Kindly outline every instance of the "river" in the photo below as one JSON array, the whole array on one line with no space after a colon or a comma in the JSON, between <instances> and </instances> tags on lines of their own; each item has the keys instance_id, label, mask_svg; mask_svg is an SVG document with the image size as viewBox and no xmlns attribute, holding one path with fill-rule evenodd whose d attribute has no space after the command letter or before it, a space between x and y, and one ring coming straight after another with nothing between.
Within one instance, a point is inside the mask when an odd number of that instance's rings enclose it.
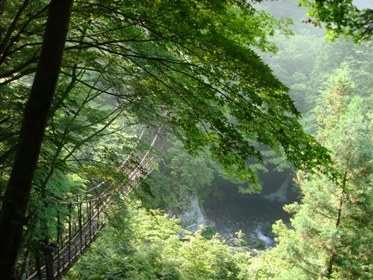
<instances>
[{"instance_id":1,"label":"river","mask_svg":"<svg viewBox=\"0 0 373 280\"><path fill-rule=\"evenodd\" d=\"M260 249L268 249L274 246L274 236L271 229L271 225L277 220L282 219L286 224L291 216L283 210L283 206L296 200L296 192L289 173L281 173L273 172L260 176L263 187L261 194L243 194L238 191L238 187L228 181L219 178L214 180L214 187L203 205L206 217L209 222L211 228L217 232L224 238L228 240L234 237L236 232L242 230L246 236L245 240L250 244L247 245Z\"/></svg>"}]
</instances>

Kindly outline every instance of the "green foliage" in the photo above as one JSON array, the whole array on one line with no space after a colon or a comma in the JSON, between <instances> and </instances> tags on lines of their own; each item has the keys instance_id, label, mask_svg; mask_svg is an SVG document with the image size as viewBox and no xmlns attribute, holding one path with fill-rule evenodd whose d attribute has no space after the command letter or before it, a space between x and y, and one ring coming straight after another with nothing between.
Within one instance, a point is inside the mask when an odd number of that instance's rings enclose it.
<instances>
[{"instance_id":1,"label":"green foliage","mask_svg":"<svg viewBox=\"0 0 373 280\"><path fill-rule=\"evenodd\" d=\"M151 3L134 1L76 2L66 47L60 85L57 91L53 112L62 117L61 121L67 121L69 116L79 113L79 117L74 118L86 129L71 131L71 135L79 140L87 139L82 136L91 129L101 130L96 126L109 116L99 110L92 110L91 98L101 95L100 110L107 100L117 102L126 116L134 117L135 122L160 122L169 126L190 151L207 148L231 173L235 173L242 180L256 181L255 173L245 164L248 157L262 158L254 143L258 142L287 155L288 159L299 167L312 168L318 163L325 164L329 158L325 151L311 138L304 134L296 119L298 112L286 94L286 88L274 77L269 69L248 45L263 50L273 50L274 46L269 40L275 25L282 27L283 23L261 11L257 11L249 4L243 1L197 2L189 1L177 2L164 0ZM11 75L11 68L28 73L33 71L33 53L37 56L40 45L29 42L31 36L21 37L29 31L36 42L42 40L33 29L42 29L44 17L36 17L46 8L44 0L36 3L24 3L30 14L20 12L19 23L8 30L19 34L19 41L1 37L8 50L1 54L8 67L1 72L6 87L13 87L12 91L18 91L20 77L14 77L15 81L7 80ZM11 18L17 10L13 5L5 4L4 14ZM66 109L63 115L55 111L62 107ZM32 61L26 65L20 64L19 56L24 61ZM85 113L93 120L86 124ZM80 95L82 102L73 95ZM182 18L183 24L177 24ZM22 98L26 98L27 89Z\"/></svg>"},{"instance_id":2,"label":"green foliage","mask_svg":"<svg viewBox=\"0 0 373 280\"><path fill-rule=\"evenodd\" d=\"M318 128L315 114L312 112L318 104L323 104L322 92L326 90L329 86L328 80L333 76L340 75L338 72L348 71L349 79L353 81L354 95L365 97L371 96L372 86L371 71L373 58L369 44L362 44L359 46L341 40L337 40L333 43L325 42L319 34L299 24L295 26L294 34L292 37L281 35L276 36L274 43L278 46L278 52L274 55L264 54L264 58L269 64L281 81L283 81L290 89L289 94L293 98L299 109L303 114L302 122L306 130L315 136Z\"/></svg>"},{"instance_id":3,"label":"green foliage","mask_svg":"<svg viewBox=\"0 0 373 280\"><path fill-rule=\"evenodd\" d=\"M298 122L299 112L287 94L287 89L275 76L254 50L273 51L277 48L269 41L276 28L283 29L287 23L283 20L276 20L267 13L255 10L251 2L238 0L234 1L138 1L107 0L103 1L75 1L60 77L50 113L38 166L34 179L28 215L26 241L40 238L55 238L53 221L57 210L62 212L61 201L64 196L88 189L104 179L112 189L127 184L128 180L118 167L127 155L134 155L125 167L138 164L138 158L146 145L135 145L139 127L165 127L180 140L191 154L208 150L208 154L219 160L228 172L242 181L252 181L251 186L256 186L257 177L254 168L248 165L248 158L255 158L260 163L266 150L271 149L285 157L299 169L321 169L330 175L330 155L314 138L304 133L302 126ZM0 1L0 191L3 195L13 162L22 115L38 61L49 0L16 2ZM165 162L175 180L163 182L158 197L176 190L190 192L197 186L206 186L211 179L211 168L204 158L193 158L183 154ZM210 273L211 277L217 277L202 260L193 266L200 266L195 277L200 277L199 270ZM219 277L229 277L235 273L233 268L218 273ZM188 168L181 170L175 168L187 162ZM302 73L294 73L294 79L305 77ZM173 202L162 198L165 204ZM175 270L166 272L174 276ZM157 271L164 271L157 265Z\"/></svg>"},{"instance_id":4,"label":"green foliage","mask_svg":"<svg viewBox=\"0 0 373 280\"><path fill-rule=\"evenodd\" d=\"M369 41L372 39L373 31L372 25L373 19L373 10L370 8L358 9L355 5L352 0L319 0L317 1L301 0L298 2L303 6L309 8L309 23L313 23L315 26L319 26L321 22L325 23L325 28L326 26L328 36L333 39L341 35L353 38L355 42L365 41ZM310 20L315 18L315 21Z\"/></svg>"},{"instance_id":5,"label":"green foliage","mask_svg":"<svg viewBox=\"0 0 373 280\"><path fill-rule=\"evenodd\" d=\"M202 231L198 231L193 236L178 225L177 220L171 219L158 211L146 212L141 206L134 204L120 209L110 220L110 224L104 229L97 240L65 279L192 279L247 279L240 276L240 267L250 260L249 253L242 252L243 248L235 247L230 247L216 236L207 239L202 236ZM237 244L241 242L238 235Z\"/></svg>"},{"instance_id":6,"label":"green foliage","mask_svg":"<svg viewBox=\"0 0 373 280\"><path fill-rule=\"evenodd\" d=\"M193 193L196 193L210 186L213 178L214 169L211 160L207 155L198 155L192 156L182 149L182 144L174 140L172 144L164 153L164 156L159 165L159 171L154 171L146 180L146 184L150 187L150 191L152 195L151 199L147 199L147 203L154 208L160 207L164 209L181 206L183 202L187 202Z\"/></svg>"},{"instance_id":7,"label":"green foliage","mask_svg":"<svg viewBox=\"0 0 373 280\"><path fill-rule=\"evenodd\" d=\"M267 265L265 257L261 260L265 273L284 279L282 275L296 275L296 279L308 279L329 278L333 277L337 279L370 279L372 275L372 266L369 258L372 236L371 232L372 224L371 219L373 198L371 194L372 182L372 168L371 161L373 157L371 125L372 120L370 114L372 103L371 99L358 97L353 97L353 88L346 73L342 71L330 81L330 89L324 93L325 107L321 110L323 114L320 118L319 139L333 151L333 157L339 172L343 175L338 182L332 182L322 174L310 175L299 171L297 179L303 194L302 204L295 204L287 206L287 210L296 214L291 222L291 229L279 221L274 227L274 231L279 235L277 240L279 244L273 255L269 253L269 260L273 258L281 264L281 268L272 268Z\"/></svg>"},{"instance_id":8,"label":"green foliage","mask_svg":"<svg viewBox=\"0 0 373 280\"><path fill-rule=\"evenodd\" d=\"M36 190L32 194L30 200L28 212L28 217L29 221L24 234L24 241L27 247L38 250L38 246L45 241L47 237L51 240L57 240L57 225L56 220L58 215L62 221L67 220L68 210L66 205L60 203L62 198L60 193L71 194L81 191L87 182L76 175L70 174L65 174L57 171L50 180L47 187L44 191L43 196L39 195L38 194L40 190Z\"/></svg>"}]
</instances>

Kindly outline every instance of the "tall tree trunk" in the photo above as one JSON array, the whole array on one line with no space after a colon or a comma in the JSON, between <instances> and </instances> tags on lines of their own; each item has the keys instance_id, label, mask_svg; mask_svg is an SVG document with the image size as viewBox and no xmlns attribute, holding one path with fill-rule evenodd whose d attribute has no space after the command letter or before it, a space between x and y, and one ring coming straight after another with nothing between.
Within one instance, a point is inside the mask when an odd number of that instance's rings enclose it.
<instances>
[{"instance_id":1,"label":"tall tree trunk","mask_svg":"<svg viewBox=\"0 0 373 280\"><path fill-rule=\"evenodd\" d=\"M40 58L28 101L25 108L14 164L4 197L0 222L0 275L1 279L13 279L12 271L15 264L20 245L27 206L31 189L33 177L40 151L50 108L57 84L71 12L73 0L52 0L50 4L48 18Z\"/></svg>"}]
</instances>

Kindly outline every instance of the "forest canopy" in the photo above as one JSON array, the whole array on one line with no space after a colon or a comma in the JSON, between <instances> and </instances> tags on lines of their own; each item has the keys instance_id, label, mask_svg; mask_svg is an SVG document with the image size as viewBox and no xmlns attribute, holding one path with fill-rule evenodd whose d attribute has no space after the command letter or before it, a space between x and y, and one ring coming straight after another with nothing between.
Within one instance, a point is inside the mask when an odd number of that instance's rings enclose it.
<instances>
[{"instance_id":1,"label":"forest canopy","mask_svg":"<svg viewBox=\"0 0 373 280\"><path fill-rule=\"evenodd\" d=\"M119 0L93 1L24 0L24 1L0 1L0 191L2 197L0 227L0 274L10 279L20 250L35 251L41 243L49 241L53 234L50 225L55 218L50 212L62 213L64 197L86 190L102 180L110 183L111 188L119 188L130 180L118 167L129 154L136 155L131 164L139 164L138 156L143 151L135 144L142 128L146 127L149 131L161 128L177 137L188 151L195 154L203 150L222 165L226 171L242 181L249 181L251 189L258 188L257 175L247 159L263 160L263 151L269 148L282 155L298 169L320 171L337 180L339 174L332 165L331 153L305 131L299 121L300 113L287 93L288 89L272 72L269 66L263 62L258 53L277 51L270 37L287 29L288 20L274 18L269 13L256 9L256 2L219 0L215 1L123 1ZM365 24L359 36L365 40L371 31ZM320 13L315 16L326 22L337 20Z\"/></svg>"},{"instance_id":2,"label":"forest canopy","mask_svg":"<svg viewBox=\"0 0 373 280\"><path fill-rule=\"evenodd\" d=\"M348 38L353 38L354 42L368 41L372 41L373 31L373 11L372 7L369 7L369 3L363 3L366 1L358 1L318 0L314 1L304 0L300 0L300 5L309 8L308 14L310 18L306 21L317 26L323 23L330 38L336 38L340 36L344 36ZM357 6L359 3L363 8ZM366 8L364 4L368 4Z\"/></svg>"}]
</instances>

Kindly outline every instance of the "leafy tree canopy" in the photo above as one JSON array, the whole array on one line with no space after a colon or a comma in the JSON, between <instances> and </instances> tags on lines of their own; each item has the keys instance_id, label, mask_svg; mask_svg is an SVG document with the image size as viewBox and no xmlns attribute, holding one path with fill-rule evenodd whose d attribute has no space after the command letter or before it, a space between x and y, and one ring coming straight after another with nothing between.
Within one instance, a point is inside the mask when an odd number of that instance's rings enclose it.
<instances>
[{"instance_id":1,"label":"leafy tree canopy","mask_svg":"<svg viewBox=\"0 0 373 280\"><path fill-rule=\"evenodd\" d=\"M261 161L263 145L285 155L289 161L299 168L313 169L330 164L330 155L312 136L306 135L298 121L300 115L287 93L287 89L253 50L274 51L276 47L268 40L276 28L284 28L284 22L276 20L264 12L255 10L251 2L237 0L201 1L142 1L104 0L75 1L70 18L70 8L66 9L65 26L70 25L66 40L61 38L58 47L61 51L54 72L54 78L44 100L54 99L50 110L50 101L42 106L43 119L33 122L31 118L38 115L38 102L29 102L36 106L25 112L25 106L38 64L51 61L42 53L53 54L51 49L41 47L43 42L55 42L47 36L43 37L49 10L59 15L58 9L53 9L59 1L0 1L0 85L2 96L0 103L1 136L0 141L1 184L5 186L8 180L7 194L11 193L15 198L4 200L8 215L7 221L13 219L17 199L22 200L22 206L13 222L21 231L36 163L39 158L33 184L38 196L43 200L44 208L48 209L50 196L59 199L66 193L76 190L75 183L60 192L55 179L65 173L85 173L89 169L95 174L103 166L98 159L104 159L105 163L116 162L115 154L123 155L129 150L111 146L107 138L115 134L114 142L119 143L125 138L118 135L131 125L138 123L165 127L179 137L190 152L196 152L205 148L229 171L236 174L242 181L249 180L255 184L257 179L254 171L247 163L247 159L253 157ZM26 163L18 155L27 155L26 140L17 143L22 119L38 125L38 139L28 169L27 181L19 194L13 179L8 181L11 168L17 163L19 174ZM47 77L48 71L38 67L36 77ZM36 139L30 128L24 125L21 131L27 131L29 139ZM64 45L64 51L61 71L59 66ZM24 149L18 149L16 160L13 156L17 146ZM44 135L42 150L38 152ZM118 121L119 117L124 118L123 124ZM32 92L40 93L36 86ZM49 110L48 123L44 125ZM38 82L38 87L43 88L42 83ZM83 177L84 182L91 178ZM58 75L59 81L55 90Z\"/></svg>"},{"instance_id":2,"label":"leafy tree canopy","mask_svg":"<svg viewBox=\"0 0 373 280\"><path fill-rule=\"evenodd\" d=\"M373 9L369 8L358 9L353 0L318 0L314 1L304 0L300 0L300 5L307 7L310 11L308 12L310 19L307 21L319 26L321 21L324 23L330 38L335 38L341 35L353 38L354 42L367 41L371 41L373 33Z\"/></svg>"},{"instance_id":3,"label":"leafy tree canopy","mask_svg":"<svg viewBox=\"0 0 373 280\"><path fill-rule=\"evenodd\" d=\"M213 236L209 239L204 238L200 230L193 234L180 227L177 220L169 218L159 211L153 211L147 212L135 202L117 210L108 227L103 230L102 234L87 253L64 279L186 279L249 279L245 269L250 260L250 253L245 251L245 247L231 247L217 236ZM241 232L233 241L238 245L243 243Z\"/></svg>"},{"instance_id":4,"label":"leafy tree canopy","mask_svg":"<svg viewBox=\"0 0 373 280\"><path fill-rule=\"evenodd\" d=\"M273 26L283 27L283 22L277 21L264 12L257 11L246 1L162 1L153 2L143 1L76 1L72 14L72 21L66 44L61 80L54 103L55 108L77 107L70 99L74 94L87 92L100 93L101 102L118 103L127 115L146 123L163 123L182 139L189 151L195 151L207 145L213 156L220 159L223 165L239 174L242 180L256 181L255 173L245 164L248 157L262 158L258 143L286 154L288 159L299 167L312 168L326 163L329 158L325 150L303 131L297 120L299 113L286 93L287 88L274 77L269 67L263 63L253 49L275 50L268 37L274 33ZM40 35L45 19L46 1L26 1L22 4L5 2L3 9L2 25L9 28L0 33L2 43L0 63L2 67L0 75L8 106L2 110L2 120L13 114L13 108L21 108L27 95L30 78L34 71L42 39ZM17 134L19 109L15 113L15 118L7 121L12 135ZM10 96L17 91L17 99L11 101ZM70 115L74 109L69 108Z\"/></svg>"},{"instance_id":5,"label":"leafy tree canopy","mask_svg":"<svg viewBox=\"0 0 373 280\"><path fill-rule=\"evenodd\" d=\"M349 78L349 72L345 69L340 69L329 81L329 87L323 94L324 99L318 120L319 127L318 138L333 151L333 157L337 167L344 176L337 184L329 180L322 174L309 175L303 172L298 173L297 180L304 195L301 202L285 206L287 211L295 214L291 221L291 227L287 227L281 220L273 227L278 236L279 245L270 252L259 259L260 264L257 273L261 272L268 277L277 277L274 279L317 279L321 278L350 279L370 279L372 275L372 265L369 259L372 223L370 218L372 214L372 168L371 163L372 155L371 128L372 120L370 112L372 103L370 98L364 99L354 94L354 87Z\"/></svg>"}]
</instances>

